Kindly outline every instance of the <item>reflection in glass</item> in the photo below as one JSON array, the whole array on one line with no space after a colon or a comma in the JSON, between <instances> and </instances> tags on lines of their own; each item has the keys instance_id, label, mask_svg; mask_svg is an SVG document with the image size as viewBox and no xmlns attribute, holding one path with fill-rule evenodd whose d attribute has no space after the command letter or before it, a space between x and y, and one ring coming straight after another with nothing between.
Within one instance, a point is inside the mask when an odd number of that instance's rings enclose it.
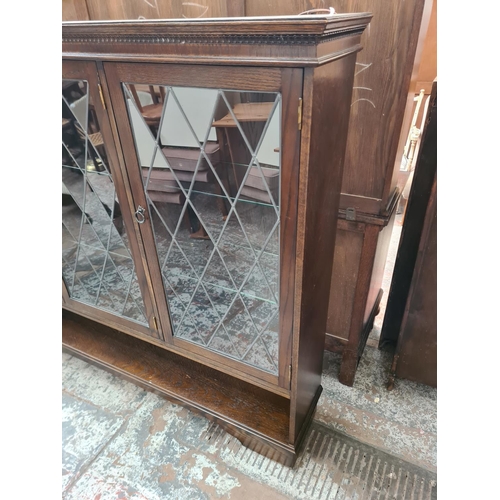
<instances>
[{"instance_id":1,"label":"reflection in glass","mask_svg":"<svg viewBox=\"0 0 500 500\"><path fill-rule=\"evenodd\" d=\"M143 303L121 216L120 206L117 201L115 189L108 166L106 151L94 108L89 99L89 89L87 81L63 80L62 87L62 208L63 278L71 298L106 311L146 324Z\"/></svg>"},{"instance_id":2,"label":"reflection in glass","mask_svg":"<svg viewBox=\"0 0 500 500\"><path fill-rule=\"evenodd\" d=\"M279 291L279 249L280 129L281 95L276 93L257 93L194 88L124 84L124 91L150 214L174 335L273 374L278 373Z\"/></svg>"}]
</instances>

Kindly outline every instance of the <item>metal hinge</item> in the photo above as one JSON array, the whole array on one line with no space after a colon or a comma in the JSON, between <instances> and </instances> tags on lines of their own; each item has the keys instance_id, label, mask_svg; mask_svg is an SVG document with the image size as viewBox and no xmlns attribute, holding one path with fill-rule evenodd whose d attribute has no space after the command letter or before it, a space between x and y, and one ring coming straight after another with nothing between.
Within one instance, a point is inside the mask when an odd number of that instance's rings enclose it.
<instances>
[{"instance_id":1,"label":"metal hinge","mask_svg":"<svg viewBox=\"0 0 500 500\"><path fill-rule=\"evenodd\" d=\"M98 83L98 88L100 96L101 101L104 109L105 110L107 109L106 106L103 94L102 88L100 83Z\"/></svg>"},{"instance_id":2,"label":"metal hinge","mask_svg":"<svg viewBox=\"0 0 500 500\"><path fill-rule=\"evenodd\" d=\"M152 318L155 330L158 331L158 325L157 320L155 316L152 317Z\"/></svg>"},{"instance_id":3,"label":"metal hinge","mask_svg":"<svg viewBox=\"0 0 500 500\"><path fill-rule=\"evenodd\" d=\"M346 220L353 221L357 220L356 219L356 209L351 207L347 208L346 209Z\"/></svg>"},{"instance_id":4,"label":"metal hinge","mask_svg":"<svg viewBox=\"0 0 500 500\"><path fill-rule=\"evenodd\" d=\"M292 373L292 366L290 363L289 368L289 383L290 387L289 387L291 391L291 387Z\"/></svg>"},{"instance_id":5,"label":"metal hinge","mask_svg":"<svg viewBox=\"0 0 500 500\"><path fill-rule=\"evenodd\" d=\"M300 131L302 127L302 106L303 108L302 102L302 98L299 98L298 111L298 130Z\"/></svg>"}]
</instances>

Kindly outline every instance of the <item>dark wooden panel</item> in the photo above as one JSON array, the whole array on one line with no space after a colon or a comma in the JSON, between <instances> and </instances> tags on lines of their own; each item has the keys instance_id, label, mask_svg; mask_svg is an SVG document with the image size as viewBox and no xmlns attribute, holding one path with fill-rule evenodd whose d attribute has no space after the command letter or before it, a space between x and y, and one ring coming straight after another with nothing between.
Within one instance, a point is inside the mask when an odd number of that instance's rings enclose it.
<instances>
[{"instance_id":1,"label":"dark wooden panel","mask_svg":"<svg viewBox=\"0 0 500 500\"><path fill-rule=\"evenodd\" d=\"M294 364L297 368L297 373L292 375L292 414L296 416L290 430L290 440L296 438L320 385L329 296L340 192L351 97L353 76L356 56L352 54L319 68L305 70L302 137L301 142L301 169L299 191L299 203L296 288L295 307L296 311L295 320ZM325 177L325 165L328 165L328 178ZM329 109L328 113L323 112L324 108ZM313 106L313 102L322 104Z\"/></svg>"},{"instance_id":2,"label":"dark wooden panel","mask_svg":"<svg viewBox=\"0 0 500 500\"><path fill-rule=\"evenodd\" d=\"M370 286L378 240L380 230L380 226L366 225L363 237L363 248L359 264L356 284L352 306L352 313L347 344L343 352L342 361L339 374L339 381L346 385L352 386L354 379L354 375L355 369L359 360L360 352L361 337L363 332L363 320L370 290Z\"/></svg>"},{"instance_id":3,"label":"dark wooden panel","mask_svg":"<svg viewBox=\"0 0 500 500\"><path fill-rule=\"evenodd\" d=\"M246 10L246 16L260 16L283 15L296 15L307 10L318 8L329 8L332 2L324 0L290 0L286 1L282 0L245 0Z\"/></svg>"},{"instance_id":4,"label":"dark wooden panel","mask_svg":"<svg viewBox=\"0 0 500 500\"><path fill-rule=\"evenodd\" d=\"M397 118L401 123L396 130L399 136L399 140L394 139L395 149L395 160L394 167L388 170L388 175L386 175L384 189L382 196L382 205L385 205L387 200L391 198L393 192L398 184L400 170L399 170L404 148L410 128L411 120L413 115L412 111L414 99L414 93L413 89L416 83L416 79L420 65L420 60L424 44L431 15L433 0L419 0L424 3L422 16L419 31L414 33L416 47L415 52L413 66L411 73L409 87L405 82L402 86L402 91L407 89L406 102L402 115L398 114Z\"/></svg>"},{"instance_id":5,"label":"dark wooden panel","mask_svg":"<svg viewBox=\"0 0 500 500\"><path fill-rule=\"evenodd\" d=\"M89 14L87 8L86 0L62 0L62 21L81 21L90 20Z\"/></svg>"},{"instance_id":6,"label":"dark wooden panel","mask_svg":"<svg viewBox=\"0 0 500 500\"><path fill-rule=\"evenodd\" d=\"M417 47L420 39L423 44L433 0L388 0L384 1L366 0L339 0L335 3L318 0L281 0L277 1L261 0L246 0L246 16L298 14L312 8L326 8L332 5L338 13L361 12L371 12L374 17L360 40L363 47L357 59L351 108L351 114L342 187L342 193L379 201L378 206L374 200L368 209L383 213L397 185L392 173L399 168L397 153L400 133L403 129L403 120L407 107L407 98L415 62L418 70Z\"/></svg>"},{"instance_id":7,"label":"dark wooden panel","mask_svg":"<svg viewBox=\"0 0 500 500\"><path fill-rule=\"evenodd\" d=\"M374 16L362 39L363 50L358 57L351 111L345 171L343 181L342 192L382 199L382 209L386 205L393 189L392 176L394 170L400 168L396 157L410 83L425 4L424 0L393 1L353 0L341 0L336 6L338 11L347 12L362 8L370 10Z\"/></svg>"},{"instance_id":8,"label":"dark wooden panel","mask_svg":"<svg viewBox=\"0 0 500 500\"><path fill-rule=\"evenodd\" d=\"M85 0L88 6L89 18L92 20L121 20L144 19L159 19L161 16L158 4L162 3L161 0L146 1L116 0L105 1L95 0Z\"/></svg>"},{"instance_id":9,"label":"dark wooden panel","mask_svg":"<svg viewBox=\"0 0 500 500\"><path fill-rule=\"evenodd\" d=\"M405 218L402 230L383 324L379 344L379 348L390 348L396 345L417 256L419 243L428 202L437 166L436 150L437 146L437 82L431 95L426 120L415 165L413 180L406 208Z\"/></svg>"},{"instance_id":10,"label":"dark wooden panel","mask_svg":"<svg viewBox=\"0 0 500 500\"><path fill-rule=\"evenodd\" d=\"M435 387L437 386L437 188L435 179L427 210L412 281L409 292L393 366L396 376Z\"/></svg>"},{"instance_id":11,"label":"dark wooden panel","mask_svg":"<svg viewBox=\"0 0 500 500\"><path fill-rule=\"evenodd\" d=\"M82 3L91 15L84 18L76 17L63 20L83 20L87 19L98 20L123 20L146 19L171 19L194 18L225 17L239 17L245 16L245 7L244 0L198 0L194 2L186 2L182 0L154 0L150 1L130 0L111 0L104 2L97 0L75 0L71 1L63 0L63 14L65 7L64 3ZM70 12L69 6L65 9Z\"/></svg>"},{"instance_id":12,"label":"dark wooden panel","mask_svg":"<svg viewBox=\"0 0 500 500\"><path fill-rule=\"evenodd\" d=\"M148 71L144 72L145 65L137 63L116 63L116 72L121 82L125 82L148 85L153 84L162 84L167 81L169 85L184 85L188 83L192 87L231 89L237 89L260 92L268 91L272 92L281 91L281 70L277 68L240 68L236 69L222 66L196 66L168 64L168 66L162 65L147 65Z\"/></svg>"},{"instance_id":13,"label":"dark wooden panel","mask_svg":"<svg viewBox=\"0 0 500 500\"><path fill-rule=\"evenodd\" d=\"M269 447L268 454L276 460L289 464L293 462L295 455L294 448L288 445L288 423L289 401L281 397L140 340L68 312L63 312L62 337L63 347L82 358L125 378L148 390L153 391L198 413L217 422L229 432L251 447L262 445Z\"/></svg>"}]
</instances>

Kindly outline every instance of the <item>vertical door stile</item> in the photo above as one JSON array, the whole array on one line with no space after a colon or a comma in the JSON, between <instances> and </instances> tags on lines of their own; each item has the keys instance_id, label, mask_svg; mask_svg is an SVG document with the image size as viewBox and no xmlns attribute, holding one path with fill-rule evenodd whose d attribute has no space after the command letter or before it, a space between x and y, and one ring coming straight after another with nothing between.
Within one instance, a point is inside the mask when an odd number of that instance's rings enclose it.
<instances>
[{"instance_id":1,"label":"vertical door stile","mask_svg":"<svg viewBox=\"0 0 500 500\"><path fill-rule=\"evenodd\" d=\"M292 348L294 317L295 283L295 267L297 236L298 193L299 185L300 147L301 127L296 126L301 123L303 79L303 70L296 68L282 69L282 90L284 103L282 121L282 158L283 172L281 198L281 247L280 280L281 297L280 310L280 349L279 353L280 373L279 383L282 388L291 389L291 379L293 371Z\"/></svg>"},{"instance_id":2,"label":"vertical door stile","mask_svg":"<svg viewBox=\"0 0 500 500\"><path fill-rule=\"evenodd\" d=\"M117 163L123 183L127 187L124 191L129 207L128 214L134 214L139 204L134 199L134 193L131 187L131 181L127 167L118 128L111 98L105 65L100 60L97 64L97 71L102 99L104 103L108 103L108 114L111 131L114 141L117 146ZM157 332L160 339L167 342L171 341L171 334L169 329L162 328L162 324L158 320L159 315L157 302L163 299L157 297L155 293L155 289L150 278L151 274L148 263L147 255L145 251L145 238L141 227L132 216L130 219L130 226L133 230L137 244L132 248L136 260L141 262L141 268L145 270L141 275L142 285L147 288L149 296L151 297L151 305L148 317L149 327L153 330Z\"/></svg>"}]
</instances>

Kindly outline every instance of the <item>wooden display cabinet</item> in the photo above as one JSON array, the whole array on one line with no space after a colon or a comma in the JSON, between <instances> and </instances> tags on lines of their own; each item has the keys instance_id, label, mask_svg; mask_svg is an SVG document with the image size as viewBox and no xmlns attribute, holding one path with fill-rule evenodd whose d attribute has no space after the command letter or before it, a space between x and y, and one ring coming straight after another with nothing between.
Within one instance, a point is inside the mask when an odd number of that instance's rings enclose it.
<instances>
[{"instance_id":1,"label":"wooden display cabinet","mask_svg":"<svg viewBox=\"0 0 500 500\"><path fill-rule=\"evenodd\" d=\"M361 356L373 319L377 314L382 293L380 277L384 269L387 245L394 212L401 195L400 168L403 150L410 126L414 95L421 88L419 80L431 72L437 0L389 0L382 2L374 0L337 0L333 6L337 12L369 11L373 13L373 20L360 39L364 49L357 58L355 72L340 202L338 233L332 274L333 280L340 279L346 288L336 292L330 302L326 349L342 352L346 349L340 379L343 384L353 385L355 376L354 352ZM147 3L138 3L131 0L115 0L104 2L93 0L69 0L63 3L63 19L97 20L186 17L264 16L293 15L312 9L325 7L324 0L205 0L201 3L187 2L157 1L155 8ZM354 232L352 221L359 224ZM354 296L361 297L361 301L354 302ZM338 286L332 281L332 290ZM430 89L429 83L423 86ZM421 59L423 68L419 69Z\"/></svg>"},{"instance_id":2,"label":"wooden display cabinet","mask_svg":"<svg viewBox=\"0 0 500 500\"><path fill-rule=\"evenodd\" d=\"M214 419L247 446L290 466L294 463L319 398L335 234L354 73L361 34L371 19L371 13L355 14L128 22L63 22L63 349Z\"/></svg>"}]
</instances>

